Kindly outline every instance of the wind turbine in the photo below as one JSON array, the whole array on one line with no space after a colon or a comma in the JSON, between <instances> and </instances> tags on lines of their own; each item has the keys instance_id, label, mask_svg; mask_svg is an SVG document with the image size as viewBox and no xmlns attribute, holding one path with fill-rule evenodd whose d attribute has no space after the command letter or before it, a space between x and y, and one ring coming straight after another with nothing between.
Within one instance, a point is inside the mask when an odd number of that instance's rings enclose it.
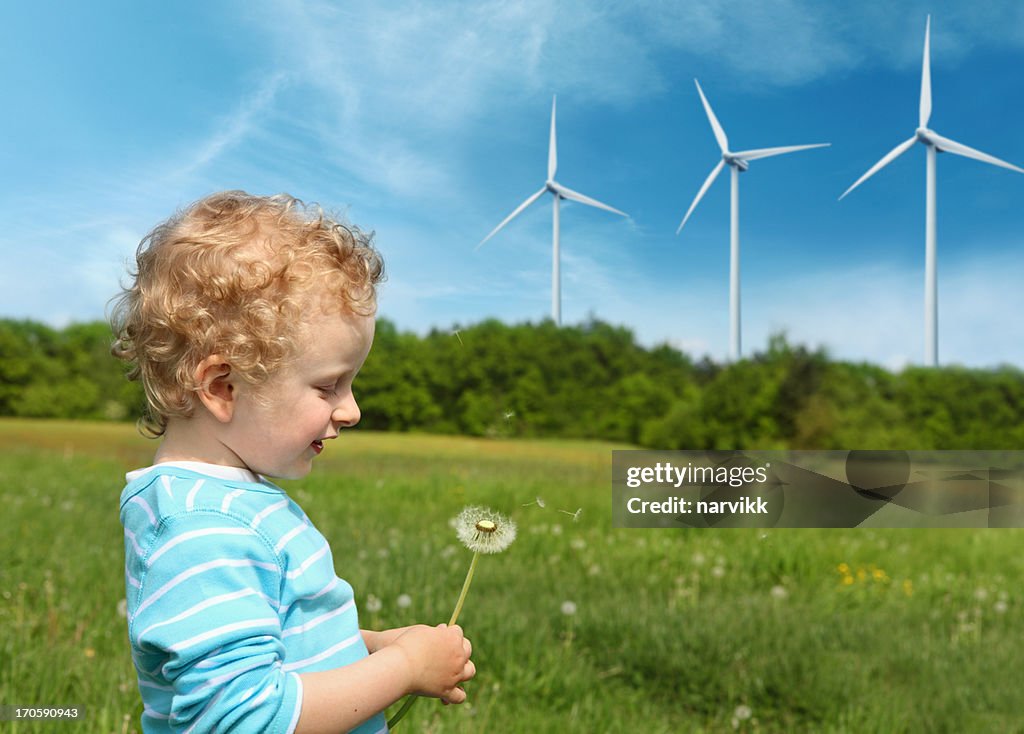
<instances>
[{"instance_id":1,"label":"wind turbine","mask_svg":"<svg viewBox=\"0 0 1024 734\"><path fill-rule=\"evenodd\" d=\"M615 213L624 216L628 216L623 212L568 188L554 180L557 167L556 121L556 99L553 95L551 119L547 178L543 187L528 198L485 237L475 248L478 249L547 191L553 195L553 243L552 266L552 318L556 325L561 325L560 265L560 231L559 204L561 199L566 199Z\"/></svg>"},{"instance_id":2,"label":"wind turbine","mask_svg":"<svg viewBox=\"0 0 1024 734\"><path fill-rule=\"evenodd\" d=\"M937 315L936 224L936 152L948 152L1024 173L1023 169L939 135L927 127L932 109L930 63L930 14L926 21L919 112L919 125L911 138L899 144L873 166L840 196L840 200L873 175L912 147L915 142L925 144L927 153L926 174L926 210L925 303L925 363L930 366L937 366Z\"/></svg>"},{"instance_id":3,"label":"wind turbine","mask_svg":"<svg viewBox=\"0 0 1024 734\"><path fill-rule=\"evenodd\" d=\"M727 137L696 79L696 86L721 153L722 160L714 167L697 194L677 230L678 235L700 201L726 164L731 167L730 230L730 360L735 361L741 357L740 316L739 240L738 212L739 208L739 174L748 170L750 161L783 154L831 145L828 143L768 148L734 152L730 151Z\"/></svg>"}]
</instances>

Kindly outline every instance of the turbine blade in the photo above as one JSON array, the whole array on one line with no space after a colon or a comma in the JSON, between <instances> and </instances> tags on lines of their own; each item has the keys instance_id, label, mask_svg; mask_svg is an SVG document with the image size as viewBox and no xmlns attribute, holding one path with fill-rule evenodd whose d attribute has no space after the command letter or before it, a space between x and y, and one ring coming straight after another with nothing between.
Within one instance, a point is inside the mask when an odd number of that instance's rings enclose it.
<instances>
[{"instance_id":1,"label":"turbine blade","mask_svg":"<svg viewBox=\"0 0 1024 734\"><path fill-rule=\"evenodd\" d=\"M697 194L677 229L677 236L681 231L686 222L708 189L722 170L725 165L725 161L721 160L712 170Z\"/></svg>"},{"instance_id":2,"label":"turbine blade","mask_svg":"<svg viewBox=\"0 0 1024 734\"><path fill-rule=\"evenodd\" d=\"M952 153L984 162L1019 172L1024 173L1024 169L1011 164L952 140L932 133L931 136L935 143L938 150Z\"/></svg>"},{"instance_id":3,"label":"turbine blade","mask_svg":"<svg viewBox=\"0 0 1024 734\"><path fill-rule=\"evenodd\" d=\"M841 200L852 191L886 165L909 149L917 140L916 134L915 136L900 144L893 149L874 165L838 198Z\"/></svg>"},{"instance_id":4,"label":"turbine blade","mask_svg":"<svg viewBox=\"0 0 1024 734\"><path fill-rule=\"evenodd\" d=\"M502 229L507 224L519 214L539 198L548 189L544 187L527 199L509 215L496 227L474 248L478 249Z\"/></svg>"},{"instance_id":5,"label":"turbine blade","mask_svg":"<svg viewBox=\"0 0 1024 734\"><path fill-rule=\"evenodd\" d=\"M926 31L923 56L921 89L919 115L919 127L926 127L929 120L932 108L930 66L930 16L928 14L926 24Z\"/></svg>"},{"instance_id":6,"label":"turbine blade","mask_svg":"<svg viewBox=\"0 0 1024 734\"><path fill-rule=\"evenodd\" d=\"M722 153L728 152L728 142L727 137L723 129L715 115L698 82L695 78L695 83L708 118L717 142Z\"/></svg>"},{"instance_id":7,"label":"turbine blade","mask_svg":"<svg viewBox=\"0 0 1024 734\"><path fill-rule=\"evenodd\" d=\"M556 98L553 94L550 134L549 147L548 172L548 180L552 180L555 175L557 167L556 119Z\"/></svg>"},{"instance_id":8,"label":"turbine blade","mask_svg":"<svg viewBox=\"0 0 1024 734\"><path fill-rule=\"evenodd\" d=\"M809 149L831 146L829 142L824 144L816 144L792 146L779 147L760 149L738 152L734 154L737 158L748 161Z\"/></svg>"},{"instance_id":9,"label":"turbine blade","mask_svg":"<svg viewBox=\"0 0 1024 734\"><path fill-rule=\"evenodd\" d=\"M564 198L594 207L602 209L624 216L628 216L626 213L614 208L566 187L560 184L554 183L553 186L558 194Z\"/></svg>"}]
</instances>

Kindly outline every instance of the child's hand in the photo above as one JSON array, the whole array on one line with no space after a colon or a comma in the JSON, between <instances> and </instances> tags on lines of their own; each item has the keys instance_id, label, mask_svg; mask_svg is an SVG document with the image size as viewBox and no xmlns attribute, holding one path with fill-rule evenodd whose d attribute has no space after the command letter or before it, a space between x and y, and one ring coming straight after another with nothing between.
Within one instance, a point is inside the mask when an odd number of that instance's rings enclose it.
<instances>
[{"instance_id":1,"label":"child's hand","mask_svg":"<svg viewBox=\"0 0 1024 734\"><path fill-rule=\"evenodd\" d=\"M464 637L462 628L457 625L451 626L441 624L436 627L415 625L396 638L393 644L403 652L408 660L411 675L409 693L440 698L445 703L461 703L466 700L466 692L457 685L472 678L477 670L470 658L472 647L470 641Z\"/></svg>"}]
</instances>

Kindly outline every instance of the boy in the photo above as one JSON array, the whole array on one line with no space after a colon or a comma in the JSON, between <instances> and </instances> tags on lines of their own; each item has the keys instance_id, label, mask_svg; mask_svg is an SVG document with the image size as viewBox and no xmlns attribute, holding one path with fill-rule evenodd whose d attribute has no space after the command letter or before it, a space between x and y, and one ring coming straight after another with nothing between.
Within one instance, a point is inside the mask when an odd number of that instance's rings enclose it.
<instances>
[{"instance_id":1,"label":"boy","mask_svg":"<svg viewBox=\"0 0 1024 734\"><path fill-rule=\"evenodd\" d=\"M387 731L382 711L407 693L435 696L450 704L466 700L458 684L474 676L470 644L458 626L418 626L377 632L359 630L352 588L335 574L329 545L295 502L264 477L298 478L306 475L328 441L361 418L351 385L370 348L374 332L375 290L384 266L366 237L285 196L260 197L226 191L201 200L149 233L138 249L136 272L114 307L115 355L134 364L129 377L143 381L149 409L143 424L150 435L163 437L152 467L129 473L120 504L125 536L129 638L144 708L142 727L145 732L289 732Z\"/></svg>"}]
</instances>

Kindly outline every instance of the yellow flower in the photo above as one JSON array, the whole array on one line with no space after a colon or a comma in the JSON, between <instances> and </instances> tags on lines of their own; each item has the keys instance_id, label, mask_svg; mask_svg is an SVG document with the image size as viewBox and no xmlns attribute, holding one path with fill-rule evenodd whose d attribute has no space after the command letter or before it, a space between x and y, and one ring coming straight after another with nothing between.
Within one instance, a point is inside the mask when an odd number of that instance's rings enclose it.
<instances>
[{"instance_id":1,"label":"yellow flower","mask_svg":"<svg viewBox=\"0 0 1024 734\"><path fill-rule=\"evenodd\" d=\"M844 562L838 565L837 569L840 573L845 575L849 573L849 565Z\"/></svg>"}]
</instances>

